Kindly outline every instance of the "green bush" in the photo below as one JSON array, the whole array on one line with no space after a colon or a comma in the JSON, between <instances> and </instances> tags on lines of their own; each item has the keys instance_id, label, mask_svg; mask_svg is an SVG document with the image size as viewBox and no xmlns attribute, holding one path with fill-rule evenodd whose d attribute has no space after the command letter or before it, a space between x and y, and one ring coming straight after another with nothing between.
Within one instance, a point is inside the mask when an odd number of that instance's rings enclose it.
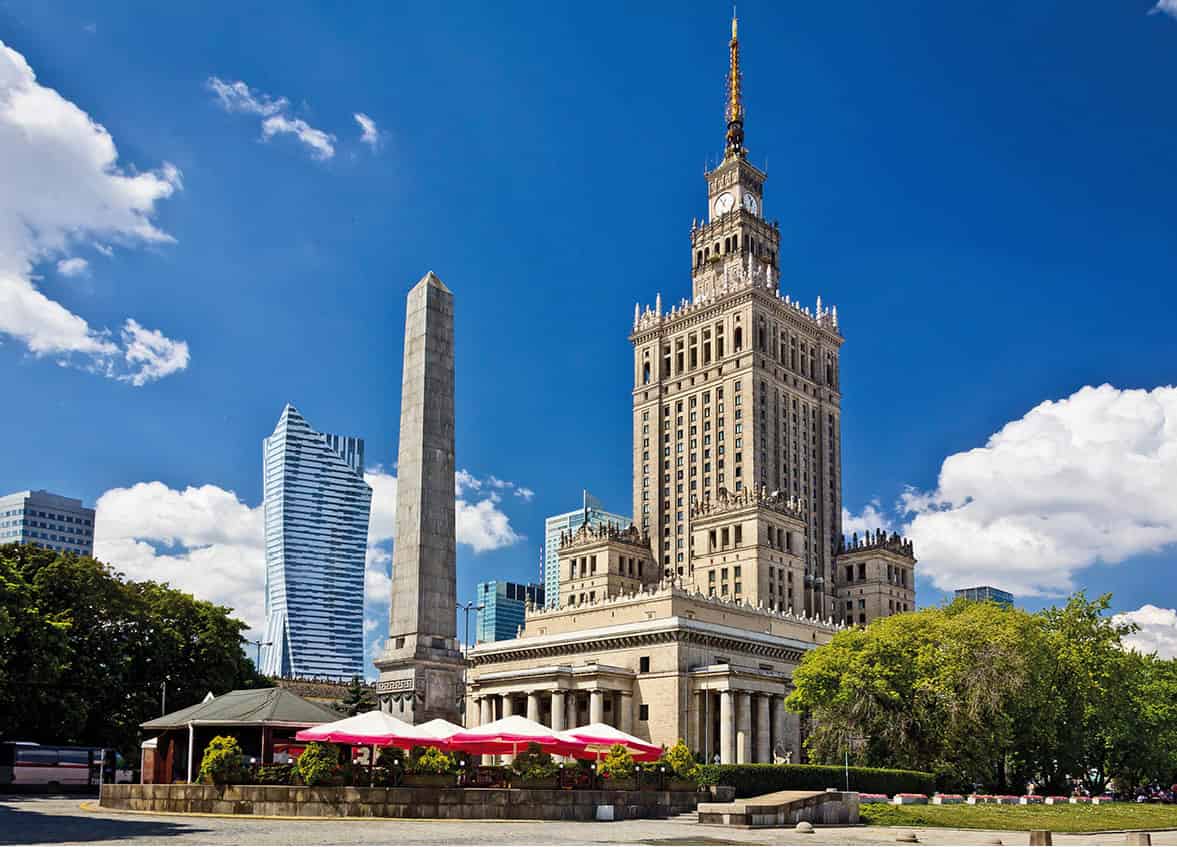
<instances>
[{"instance_id":1,"label":"green bush","mask_svg":"<svg viewBox=\"0 0 1177 847\"><path fill-rule=\"evenodd\" d=\"M743 798L784 790L822 790L828 788L844 788L846 784L846 769L835 765L775 765L767 764L715 765L702 765L700 783L704 785L727 785L736 788L736 797ZM849 771L849 788L854 791L892 795L898 793L919 793L931 795L935 790L934 775L926 772L877 768L851 767Z\"/></svg>"},{"instance_id":2,"label":"green bush","mask_svg":"<svg viewBox=\"0 0 1177 847\"><path fill-rule=\"evenodd\" d=\"M542 750L539 744L533 742L528 744L526 751L515 755L510 767L515 774L527 781L539 781L552 779L558 774L559 768L550 754Z\"/></svg>"},{"instance_id":3,"label":"green bush","mask_svg":"<svg viewBox=\"0 0 1177 847\"><path fill-rule=\"evenodd\" d=\"M305 784L311 786L326 784L334 778L339 768L339 751L335 744L321 742L310 742L298 760L298 770Z\"/></svg>"},{"instance_id":4,"label":"green bush","mask_svg":"<svg viewBox=\"0 0 1177 847\"><path fill-rule=\"evenodd\" d=\"M411 770L413 774L435 774L442 775L451 773L454 769L454 758L436 747L431 746L426 749L412 761Z\"/></svg>"},{"instance_id":5,"label":"green bush","mask_svg":"<svg viewBox=\"0 0 1177 847\"><path fill-rule=\"evenodd\" d=\"M258 765L253 777L255 785L288 785L292 784L294 773L294 766L287 764Z\"/></svg>"},{"instance_id":6,"label":"green bush","mask_svg":"<svg viewBox=\"0 0 1177 847\"><path fill-rule=\"evenodd\" d=\"M664 763L669 771L678 779L694 782L698 782L700 775L701 769L685 742L680 739L674 746L664 752L659 763Z\"/></svg>"},{"instance_id":7,"label":"green bush","mask_svg":"<svg viewBox=\"0 0 1177 847\"><path fill-rule=\"evenodd\" d=\"M237 739L231 736L215 736L204 751L199 773L200 782L219 784L237 783L241 781L243 771L242 766L243 753Z\"/></svg>"},{"instance_id":8,"label":"green bush","mask_svg":"<svg viewBox=\"0 0 1177 847\"><path fill-rule=\"evenodd\" d=\"M632 755L623 745L617 744L611 747L608 753L601 762L599 770L603 778L610 779L622 779L633 778L635 770L635 763Z\"/></svg>"}]
</instances>

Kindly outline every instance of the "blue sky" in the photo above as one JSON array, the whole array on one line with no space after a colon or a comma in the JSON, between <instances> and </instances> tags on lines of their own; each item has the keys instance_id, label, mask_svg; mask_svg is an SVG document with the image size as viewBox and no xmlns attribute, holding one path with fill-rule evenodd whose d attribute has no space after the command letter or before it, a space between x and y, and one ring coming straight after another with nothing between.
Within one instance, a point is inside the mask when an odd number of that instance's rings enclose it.
<instances>
[{"instance_id":1,"label":"blue sky","mask_svg":"<svg viewBox=\"0 0 1177 847\"><path fill-rule=\"evenodd\" d=\"M458 576L463 600L481 577L535 577L544 515L573 508L585 486L618 512L630 509L630 324L634 304L689 295L689 222L705 214L704 166L722 151L728 5L718 4L348 4L346 10L320 4L106 4L0 0L0 36L9 54L0 69L0 179L17 188L0 201L0 369L11 413L0 417L0 490L41 487L105 503L107 556L134 576L160 575L257 617L261 444L289 400L319 429L362 436L387 514L396 452L404 294L429 269L456 293L458 466L470 473ZM1177 401L1174 391L1177 244L1172 237L1177 138L1177 3L1043 2L740 4L748 150L769 173L765 213L780 220L782 289L805 302L837 303L842 331L844 495L848 511L913 533L924 565L919 602L935 602L953 582L1005 580L1034 608L1073 586L1115 593L1114 606L1156 629L1156 644L1177 650L1177 587ZM387 533L374 539L372 594L379 597ZM365 142L357 112L376 126ZM118 158L101 160L105 134Z\"/></svg>"}]
</instances>

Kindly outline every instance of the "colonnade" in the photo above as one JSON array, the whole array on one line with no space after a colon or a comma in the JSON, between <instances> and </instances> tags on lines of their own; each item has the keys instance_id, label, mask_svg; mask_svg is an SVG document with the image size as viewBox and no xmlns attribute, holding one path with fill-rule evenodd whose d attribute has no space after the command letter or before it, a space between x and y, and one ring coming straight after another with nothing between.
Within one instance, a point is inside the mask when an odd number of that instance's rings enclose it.
<instances>
[{"instance_id":1,"label":"colonnade","mask_svg":"<svg viewBox=\"0 0 1177 847\"><path fill-rule=\"evenodd\" d=\"M799 717L785 710L783 694L727 688L715 690L698 690L691 693L692 702L688 712L688 743L711 763L717 754L723 764L772 763L777 755L797 761L800 741Z\"/></svg>"},{"instance_id":2,"label":"colonnade","mask_svg":"<svg viewBox=\"0 0 1177 847\"><path fill-rule=\"evenodd\" d=\"M632 734L634 711L632 691L597 688L584 690L557 689L536 689L518 692L476 694L473 698L474 707L471 714L471 726L487 724L495 720L517 714L558 731L590 723L605 723Z\"/></svg>"}]
</instances>

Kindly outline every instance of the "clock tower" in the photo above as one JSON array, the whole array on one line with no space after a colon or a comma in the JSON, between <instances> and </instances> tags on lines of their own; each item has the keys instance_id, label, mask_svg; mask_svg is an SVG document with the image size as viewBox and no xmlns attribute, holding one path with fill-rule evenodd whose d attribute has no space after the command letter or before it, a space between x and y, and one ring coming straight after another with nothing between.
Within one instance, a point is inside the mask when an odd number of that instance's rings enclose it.
<instances>
[{"instance_id":1,"label":"clock tower","mask_svg":"<svg viewBox=\"0 0 1177 847\"><path fill-rule=\"evenodd\" d=\"M745 270L773 279L778 268L779 233L777 226L764 218L763 189L767 175L748 161L744 141L744 120L739 63L738 21L734 16L732 22L726 117L727 128L724 158L716 168L706 174L708 189L708 214L705 222L693 226L691 236L693 257L692 284L693 301L714 298L722 290L724 281L730 278L730 265L737 264Z\"/></svg>"}]
</instances>

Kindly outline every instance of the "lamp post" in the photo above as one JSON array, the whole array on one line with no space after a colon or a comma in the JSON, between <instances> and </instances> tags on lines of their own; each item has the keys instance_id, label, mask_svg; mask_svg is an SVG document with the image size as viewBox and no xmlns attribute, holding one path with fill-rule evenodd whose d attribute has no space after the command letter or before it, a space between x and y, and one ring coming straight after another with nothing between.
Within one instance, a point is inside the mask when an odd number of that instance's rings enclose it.
<instances>
[{"instance_id":1,"label":"lamp post","mask_svg":"<svg viewBox=\"0 0 1177 847\"><path fill-rule=\"evenodd\" d=\"M166 714L166 685L169 678L165 676L161 684L161 716Z\"/></svg>"},{"instance_id":2,"label":"lamp post","mask_svg":"<svg viewBox=\"0 0 1177 847\"><path fill-rule=\"evenodd\" d=\"M464 611L464 646L463 655L469 648L469 615L472 609L477 611L481 611L485 608L482 604L476 605L475 601L467 601L464 605L460 602L456 604L457 611Z\"/></svg>"},{"instance_id":3,"label":"lamp post","mask_svg":"<svg viewBox=\"0 0 1177 847\"><path fill-rule=\"evenodd\" d=\"M272 646L274 642L258 640L250 642L256 646L256 653L255 668L260 674L260 650L262 646Z\"/></svg>"}]
</instances>

